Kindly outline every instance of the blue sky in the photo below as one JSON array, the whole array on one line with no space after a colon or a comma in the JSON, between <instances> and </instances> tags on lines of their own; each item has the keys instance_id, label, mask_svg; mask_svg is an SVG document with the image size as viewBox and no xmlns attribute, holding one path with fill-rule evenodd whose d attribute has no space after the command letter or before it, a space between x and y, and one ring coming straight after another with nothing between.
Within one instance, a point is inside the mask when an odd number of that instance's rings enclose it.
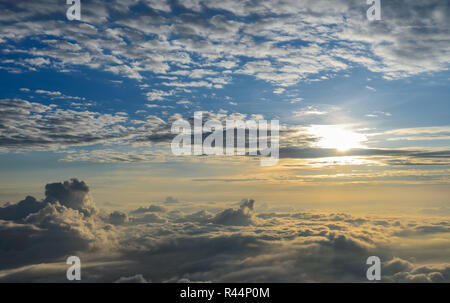
<instances>
[{"instance_id":1,"label":"blue sky","mask_svg":"<svg viewBox=\"0 0 450 303\"><path fill-rule=\"evenodd\" d=\"M41 184L74 173L80 177L88 176L101 178L116 170L146 166L152 175L154 165L191 165L199 159L175 159L167 148L170 122L175 119L192 117L195 111L202 111L214 118L259 118L280 120L283 130L281 147L288 160L311 166L304 154L311 148L315 151L312 159L330 157L327 148L340 148L333 141L333 129L345 129L348 138L363 138L361 142L349 142L346 146L364 148L357 153L372 163L359 165L368 175L371 170L399 170L393 163L402 163L402 170L415 172L410 178L422 178L423 173L439 184L448 182L446 175L449 139L449 102L448 5L437 0L413 4L406 1L390 1L382 5L382 21L369 22L365 13L369 6L362 1L282 1L261 5L237 1L125 1L105 4L101 1L81 2L82 21L68 21L65 16L67 5L50 0L33 3L2 2L0 41L2 45L0 73L3 120L1 147L3 172L0 178L7 184L12 175L19 180L29 180L31 187L17 193L6 185L2 190L4 199L17 199L30 189L37 194ZM219 162L226 166L226 159L211 159L214 164L200 163L196 177L203 178ZM223 176L217 168L214 175L224 178L242 179L237 172ZM37 170L42 179L33 181L28 171ZM168 169L162 173L180 179L179 173ZM340 156L355 156L348 151ZM284 171L291 178L292 171ZM441 172L436 181L436 170Z\"/></svg>"}]
</instances>

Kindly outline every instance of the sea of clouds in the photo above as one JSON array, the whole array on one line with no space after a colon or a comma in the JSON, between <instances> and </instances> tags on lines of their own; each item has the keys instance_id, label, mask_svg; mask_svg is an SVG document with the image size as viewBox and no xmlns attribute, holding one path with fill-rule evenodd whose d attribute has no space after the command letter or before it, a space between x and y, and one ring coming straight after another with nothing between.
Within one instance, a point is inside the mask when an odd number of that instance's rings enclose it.
<instances>
[{"instance_id":1,"label":"sea of clouds","mask_svg":"<svg viewBox=\"0 0 450 303\"><path fill-rule=\"evenodd\" d=\"M98 208L94 202L87 185L82 181L74 179L61 183L46 184L45 198L40 201L30 196L15 204L6 204L0 208L0 282L66 282L67 256L75 255L80 257L83 282L319 282L366 282L366 259L374 254L382 259L382 282L450 282L450 263L444 252L450 248L450 224L446 216L401 217L368 215L360 216L344 213L318 212L257 212L257 203L251 199L245 199L227 209L219 210L191 202L184 202L169 197L165 201L152 203L127 212L118 210L108 211ZM184 206L188 203L190 211Z\"/></svg>"}]
</instances>

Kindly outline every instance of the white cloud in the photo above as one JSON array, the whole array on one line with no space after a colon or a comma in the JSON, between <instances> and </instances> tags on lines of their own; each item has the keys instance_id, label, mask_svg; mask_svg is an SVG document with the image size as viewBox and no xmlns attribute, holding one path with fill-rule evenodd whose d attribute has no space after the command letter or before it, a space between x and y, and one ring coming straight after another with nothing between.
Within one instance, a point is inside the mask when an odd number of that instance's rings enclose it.
<instances>
[{"instance_id":1,"label":"white cloud","mask_svg":"<svg viewBox=\"0 0 450 303\"><path fill-rule=\"evenodd\" d=\"M200 79L224 69L236 73L243 73L285 87L307 80L322 79L321 72L333 73L360 65L389 79L447 70L449 65L447 32L449 19L444 17L450 8L447 3L436 0L430 2L397 0L383 3L383 22L374 24L367 21L364 13L367 8L365 2L339 0L330 5L328 1L322 0L310 1L275 0L256 5L251 0L237 1L187 1L181 5L193 10L185 14L173 13L170 2L147 0L144 4L155 10L151 19L144 12L134 11L135 17L129 18L126 13L133 9L136 1L116 1L107 7L98 1L92 1L84 5L84 20L91 23L76 24L56 21L48 17L60 10L50 3L43 3L39 6L8 2L1 5L1 19L9 22L0 29L0 38L4 54L23 53L23 49L10 42L19 42L31 37L42 41L43 47L30 49L28 59L5 61L3 68L13 72L51 67L61 71L79 66L104 70L140 81L157 76L172 74L188 70L198 71L186 76ZM183 83L174 81L174 87L212 87L208 82L198 81L192 82L184 78ZM206 18L199 12L204 8L214 9L214 17ZM22 22L36 16L42 17L32 21ZM248 19L255 14L258 18Z\"/></svg>"},{"instance_id":2,"label":"white cloud","mask_svg":"<svg viewBox=\"0 0 450 303\"><path fill-rule=\"evenodd\" d=\"M320 110L314 107L310 106L305 109L298 111L294 111L294 115L301 117L301 116L305 116L318 115L318 116L323 115L325 115L329 112L322 110Z\"/></svg>"}]
</instances>

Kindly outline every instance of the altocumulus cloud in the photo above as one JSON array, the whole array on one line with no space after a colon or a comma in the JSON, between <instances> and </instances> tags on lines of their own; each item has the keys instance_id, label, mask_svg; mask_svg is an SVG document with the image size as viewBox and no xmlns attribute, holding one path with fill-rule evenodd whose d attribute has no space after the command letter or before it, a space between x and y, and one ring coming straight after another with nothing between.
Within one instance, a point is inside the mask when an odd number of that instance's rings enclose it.
<instances>
[{"instance_id":1,"label":"altocumulus cloud","mask_svg":"<svg viewBox=\"0 0 450 303\"><path fill-rule=\"evenodd\" d=\"M69 69L84 67L108 72L139 81L156 77L175 77L175 81L166 81L161 85L178 89L196 87L221 88L232 81L234 75L244 74L281 86L289 86L308 79L320 79L319 72L331 73L360 66L381 74L390 79L406 77L421 73L445 70L449 65L448 52L449 5L447 1L394 0L383 3L383 22L368 24L365 14L368 7L365 1L355 0L335 0L331 5L329 0L272 0L257 4L251 0L141 1L109 1L93 0L83 4L83 17L81 22L75 24L64 21L66 6L58 4L56 0L48 0L35 3L4 1L0 4L0 42L5 56L1 68L14 73L51 68L62 71ZM40 40L40 45L30 51L28 56L20 60L10 60L10 56L24 53L21 45L31 38ZM349 46L359 51L350 51ZM128 14L133 10L133 18Z\"/></svg>"},{"instance_id":2,"label":"altocumulus cloud","mask_svg":"<svg viewBox=\"0 0 450 303\"><path fill-rule=\"evenodd\" d=\"M441 217L394 217L356 216L344 213L310 212L273 212L257 213L257 203L250 199L241 200L240 206L219 211L215 208L185 211L179 203L154 205L128 213L117 211L108 213L96 207L85 183L74 179L67 182L48 184L46 188L46 198L40 201L29 197L16 204L8 204L0 209L0 281L65 281L65 258L69 255L79 255L82 259L83 281L88 282L149 282L207 281L220 282L298 282L365 281L366 260L369 255L377 255L383 260L382 280L386 282L450 282L450 264L442 252L450 248L449 223Z\"/></svg>"}]
</instances>

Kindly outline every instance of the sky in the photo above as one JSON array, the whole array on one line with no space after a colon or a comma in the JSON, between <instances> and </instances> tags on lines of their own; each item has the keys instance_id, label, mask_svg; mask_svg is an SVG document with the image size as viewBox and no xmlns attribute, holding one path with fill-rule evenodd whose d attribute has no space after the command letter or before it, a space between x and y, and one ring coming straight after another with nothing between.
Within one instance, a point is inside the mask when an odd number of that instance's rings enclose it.
<instances>
[{"instance_id":1,"label":"sky","mask_svg":"<svg viewBox=\"0 0 450 303\"><path fill-rule=\"evenodd\" d=\"M0 281L64 281L65 255L78 253L86 259L87 281L270 281L359 281L364 278L365 259L373 252L383 257L387 282L422 281L450 281L450 259L441 253L450 247L450 179L450 105L448 97L450 90L450 2L439 0L381 0L381 21L368 21L366 0L208 0L147 0L81 1L81 20L67 20L65 1L2 1L0 7L0 206L0 239L17 235L17 248L0 242ZM261 167L258 156L174 156L170 150L172 123L180 118L191 119L200 110L207 119L278 120L280 124L280 158L277 166ZM164 258L173 258L174 268L153 268ZM55 238L63 241L60 249L53 249ZM29 240L31 235L42 240L40 244ZM205 247L202 254L196 255L197 247ZM228 245L243 248L234 252Z\"/></svg>"}]
</instances>

